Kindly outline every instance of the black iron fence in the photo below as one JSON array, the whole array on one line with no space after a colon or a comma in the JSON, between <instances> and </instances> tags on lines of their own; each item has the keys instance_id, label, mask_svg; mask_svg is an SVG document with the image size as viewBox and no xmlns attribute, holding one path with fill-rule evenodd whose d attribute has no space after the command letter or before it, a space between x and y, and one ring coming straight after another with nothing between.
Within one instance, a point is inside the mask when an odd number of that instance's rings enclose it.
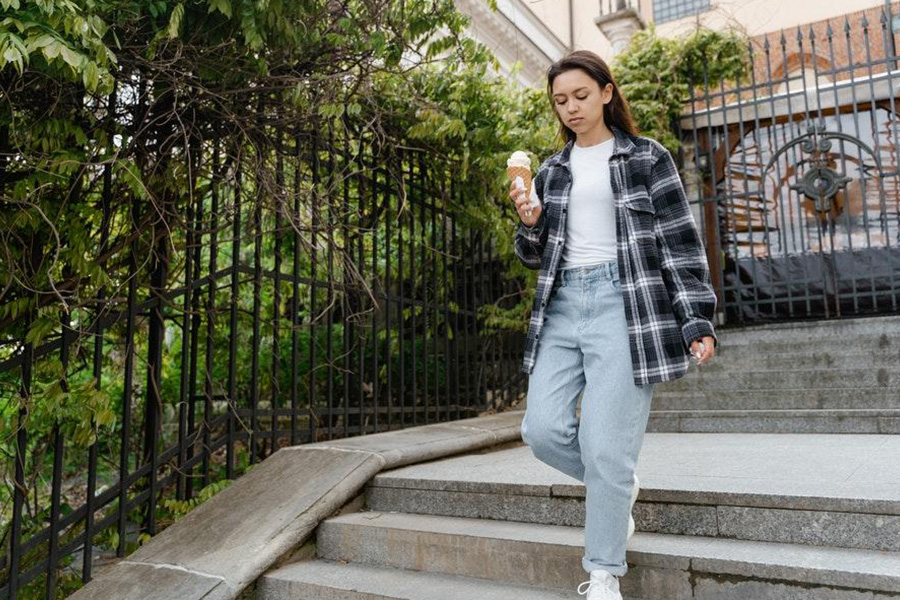
<instances>
[{"instance_id":1,"label":"black iron fence","mask_svg":"<svg viewBox=\"0 0 900 600\"><path fill-rule=\"evenodd\" d=\"M891 12L876 8L786 31L754 37L748 47L750 68L740 84L712 79L703 65L704 80L692 82L692 98L679 123L684 147L683 160L698 223L703 225L713 277L725 323L735 324L787 319L846 317L897 312L900 295L900 133L897 91L900 81Z\"/></svg>"},{"instance_id":2,"label":"black iron fence","mask_svg":"<svg viewBox=\"0 0 900 600\"><path fill-rule=\"evenodd\" d=\"M467 417L508 404L521 394L520 334L486 334L478 308L513 294L490 238L461 210L463 199L449 166L409 144L386 147L344 131L339 120L308 130L273 134L273 139L240 146L213 135L192 140L180 154L191 195L150 201L137 190L126 202L114 201L115 182L129 175L108 165L96 172L100 185L83 191L97 195L106 282L94 299L71 311L53 302L27 310L25 332L41 319L48 323L41 343L5 336L0 382L6 408L15 407L3 445L7 458L8 503L5 515L2 598L55 597L91 578L94 562L129 553L143 535L153 535L180 510L206 486L233 478L280 447ZM66 393L77 391L94 412L78 427L59 417L48 434L35 434L30 424L36 406L64 406ZM33 261L47 250L35 243Z\"/></svg>"}]
</instances>

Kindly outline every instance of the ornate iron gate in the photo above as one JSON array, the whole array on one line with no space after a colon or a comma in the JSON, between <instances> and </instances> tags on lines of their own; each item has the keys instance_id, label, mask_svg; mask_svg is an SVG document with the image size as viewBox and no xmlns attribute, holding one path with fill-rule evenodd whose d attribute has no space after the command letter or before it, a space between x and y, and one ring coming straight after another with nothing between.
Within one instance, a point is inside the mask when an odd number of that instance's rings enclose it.
<instances>
[{"instance_id":1,"label":"ornate iron gate","mask_svg":"<svg viewBox=\"0 0 900 600\"><path fill-rule=\"evenodd\" d=\"M726 88L726 82L696 82L692 88L698 91L680 122L686 171L689 194L695 199L698 223L702 223L723 321L736 324L788 319L849 317L897 312L900 299L900 135L895 92L900 84L888 14L873 9L842 17L844 36L837 37L828 21L807 26L789 38L783 34L774 49L765 35L752 40L749 46L751 70L745 82ZM880 34L870 36L869 21L878 19Z\"/></svg>"}]
</instances>

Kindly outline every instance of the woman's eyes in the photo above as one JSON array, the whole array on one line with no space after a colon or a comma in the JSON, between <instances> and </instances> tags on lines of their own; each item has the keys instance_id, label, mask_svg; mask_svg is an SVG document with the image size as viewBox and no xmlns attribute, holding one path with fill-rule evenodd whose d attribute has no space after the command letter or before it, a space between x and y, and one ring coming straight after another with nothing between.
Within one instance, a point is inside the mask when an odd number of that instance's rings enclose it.
<instances>
[{"instance_id":1,"label":"woman's eyes","mask_svg":"<svg viewBox=\"0 0 900 600\"><path fill-rule=\"evenodd\" d=\"M583 100L587 98L587 96L580 97L576 96L575 98L579 100ZM557 104L563 104L566 102L564 101L557 101Z\"/></svg>"}]
</instances>

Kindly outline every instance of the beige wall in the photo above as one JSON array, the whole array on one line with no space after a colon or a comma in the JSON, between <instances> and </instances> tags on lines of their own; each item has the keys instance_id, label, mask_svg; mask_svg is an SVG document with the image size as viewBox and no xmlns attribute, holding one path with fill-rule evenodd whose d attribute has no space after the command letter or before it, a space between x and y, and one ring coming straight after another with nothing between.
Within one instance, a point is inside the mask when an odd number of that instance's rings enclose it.
<instances>
[{"instance_id":1,"label":"beige wall","mask_svg":"<svg viewBox=\"0 0 900 600\"><path fill-rule=\"evenodd\" d=\"M711 9L701 13L659 25L657 29L662 36L674 36L690 31L699 23L710 28L717 29L729 26L744 30L750 36L796 26L842 15L868 8L883 6L882 0L710 0ZM590 49L606 59L610 59L610 44L594 23L594 19L599 13L599 0L573 0L574 44L575 49ZM569 0L524 0L525 5L562 41L569 44ZM641 0L641 7L644 20L648 22L652 20L652 0ZM894 14L900 11L900 3L893 2ZM880 22L871 24L880 28Z\"/></svg>"},{"instance_id":2,"label":"beige wall","mask_svg":"<svg viewBox=\"0 0 900 600\"><path fill-rule=\"evenodd\" d=\"M836 17L873 7L884 6L884 0L746 0L742 2L726 0L710 0L711 9L692 16L661 24L656 28L661 35L670 36L689 31L695 27L698 19L701 25L714 29L730 26L744 29L749 36L792 28L805 24ZM643 7L647 20L652 19L652 9ZM880 22L871 25L880 27ZM898 6L895 1L891 7Z\"/></svg>"},{"instance_id":3,"label":"beige wall","mask_svg":"<svg viewBox=\"0 0 900 600\"><path fill-rule=\"evenodd\" d=\"M523 0L523 4L537 16L554 34L558 38L566 44L569 44L569 19L568 0Z\"/></svg>"}]
</instances>

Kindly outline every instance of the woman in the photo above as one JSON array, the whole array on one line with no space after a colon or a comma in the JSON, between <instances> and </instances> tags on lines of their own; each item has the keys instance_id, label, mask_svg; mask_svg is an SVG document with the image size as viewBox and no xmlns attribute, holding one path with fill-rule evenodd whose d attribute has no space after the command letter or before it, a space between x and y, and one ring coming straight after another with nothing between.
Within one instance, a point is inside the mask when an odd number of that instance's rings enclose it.
<instances>
[{"instance_id":1,"label":"woman","mask_svg":"<svg viewBox=\"0 0 900 600\"><path fill-rule=\"evenodd\" d=\"M516 254L527 267L540 270L522 370L529 374L526 412L522 425L522 437L538 459L585 483L585 553L581 565L591 576L577 590L592 600L622 600L618 578L627 574L626 545L635 525L630 514L639 487L635 469L649 414L654 383L682 378L693 354L700 366L712 359L717 341L712 323L716 306L704 249L671 154L658 141L637 135L626 101L622 98L605 61L590 51L576 51L553 64L548 72L548 93L566 143L564 148L540 165L533 184L541 205L529 212L529 199L511 183L510 193L521 221L515 240ZM580 422L575 412L581 394Z\"/></svg>"}]
</instances>

